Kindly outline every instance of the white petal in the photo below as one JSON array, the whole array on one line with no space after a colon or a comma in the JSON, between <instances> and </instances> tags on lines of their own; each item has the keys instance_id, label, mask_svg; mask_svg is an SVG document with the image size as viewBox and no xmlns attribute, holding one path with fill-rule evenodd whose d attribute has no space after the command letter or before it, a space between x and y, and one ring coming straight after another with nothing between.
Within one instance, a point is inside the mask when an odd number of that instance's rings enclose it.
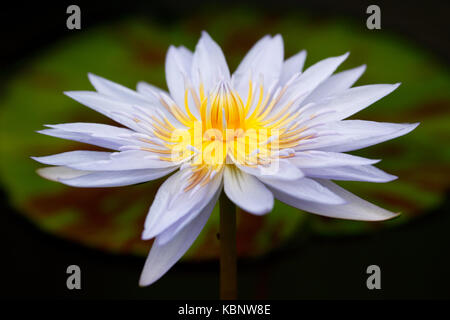
<instances>
[{"instance_id":1,"label":"white petal","mask_svg":"<svg viewBox=\"0 0 450 320\"><path fill-rule=\"evenodd\" d=\"M127 129L103 124L89 123L66 123L68 124L46 125L52 129L46 129L38 131L38 133L60 138L76 141L115 150L119 150L119 148L125 145L144 145L144 143L133 137L134 131Z\"/></svg>"},{"instance_id":2,"label":"white petal","mask_svg":"<svg viewBox=\"0 0 450 320\"><path fill-rule=\"evenodd\" d=\"M207 212L211 213L219 197L222 192L222 188L219 187L213 196L205 207L200 213L196 211L192 211L192 212L186 215L181 218L160 234L156 237L158 244L162 245L170 241L175 237L189 224L200 214L206 210Z\"/></svg>"},{"instance_id":3,"label":"white petal","mask_svg":"<svg viewBox=\"0 0 450 320\"><path fill-rule=\"evenodd\" d=\"M166 57L165 69L167 85L171 96L175 102L179 107L183 108L184 104L185 85L185 81L189 76L191 68L193 57L192 52L187 49L183 47L178 48L171 46L168 51Z\"/></svg>"},{"instance_id":4,"label":"white petal","mask_svg":"<svg viewBox=\"0 0 450 320\"><path fill-rule=\"evenodd\" d=\"M138 82L138 83L136 87L137 92L138 92L146 97L150 102L151 103L158 103L160 102L159 97L161 94L169 95L169 93L153 85L143 81Z\"/></svg>"},{"instance_id":5,"label":"white petal","mask_svg":"<svg viewBox=\"0 0 450 320\"><path fill-rule=\"evenodd\" d=\"M304 175L301 170L294 165L286 159L276 159L268 166L264 166L260 165L253 167L248 166L239 164L235 160L234 162L239 169L251 175L258 177L282 180L296 180L303 177Z\"/></svg>"},{"instance_id":6,"label":"white petal","mask_svg":"<svg viewBox=\"0 0 450 320\"><path fill-rule=\"evenodd\" d=\"M276 197L278 199L278 194L282 193L287 198L292 198L293 203L297 200L304 200L321 203L332 204L341 204L345 201L339 196L327 188L323 186L314 180L305 177L294 181L283 181L258 177L262 182L266 184Z\"/></svg>"},{"instance_id":7,"label":"white petal","mask_svg":"<svg viewBox=\"0 0 450 320\"><path fill-rule=\"evenodd\" d=\"M342 198L346 201L344 204L336 205L330 205L296 199L287 196L281 192L275 191L274 192L275 197L281 201L286 203L299 209L329 217L345 219L369 221L378 221L390 219L398 215L368 202L360 198L340 187L330 181L317 179L316 181Z\"/></svg>"},{"instance_id":8,"label":"white petal","mask_svg":"<svg viewBox=\"0 0 450 320\"><path fill-rule=\"evenodd\" d=\"M376 163L381 160L374 160L348 154L342 153L321 151L315 150L309 150L305 151L296 152L294 157L290 158L289 157L289 161L299 168L313 168L334 167L347 166L364 165L368 165Z\"/></svg>"},{"instance_id":9,"label":"white petal","mask_svg":"<svg viewBox=\"0 0 450 320\"><path fill-rule=\"evenodd\" d=\"M126 87L91 73L88 73L89 80L97 91L98 92L106 96L113 97L119 100L131 104L146 105L150 102L145 96L130 89Z\"/></svg>"},{"instance_id":10,"label":"white petal","mask_svg":"<svg viewBox=\"0 0 450 320\"><path fill-rule=\"evenodd\" d=\"M158 155L151 152L140 150L128 150L126 151L111 153L107 159L101 159L93 161L87 161L75 162L67 164L66 165L72 168L80 170L103 171L117 171L125 170L165 168L178 166L181 164L175 162L160 160Z\"/></svg>"},{"instance_id":11,"label":"white petal","mask_svg":"<svg viewBox=\"0 0 450 320\"><path fill-rule=\"evenodd\" d=\"M137 92L148 97L152 97L157 96L162 93L166 94L170 94L168 92L156 86L151 84L144 81L140 81L137 83L136 90Z\"/></svg>"},{"instance_id":12,"label":"white petal","mask_svg":"<svg viewBox=\"0 0 450 320\"><path fill-rule=\"evenodd\" d=\"M347 53L341 56L328 58L320 61L307 69L289 86L286 92L277 105L277 108L274 108L274 113L278 109L284 106L292 100L296 101L295 105L299 105L307 96L310 93L315 89L332 74L343 61L348 57L349 53Z\"/></svg>"},{"instance_id":13,"label":"white petal","mask_svg":"<svg viewBox=\"0 0 450 320\"><path fill-rule=\"evenodd\" d=\"M345 121L332 122L320 127L315 127L318 132L318 137L302 143L296 150L306 150L317 149L326 151L343 152L352 151L373 145L407 134L416 128L419 123L409 124L402 124L377 122L358 120L343 120Z\"/></svg>"},{"instance_id":14,"label":"white petal","mask_svg":"<svg viewBox=\"0 0 450 320\"><path fill-rule=\"evenodd\" d=\"M308 109L308 111L302 116L308 116L321 111L322 110L334 110L337 112L329 113L329 117L321 118L320 122L336 121L344 119L367 107L390 93L398 88L399 84L390 85L388 84L376 84L374 85L369 85L351 88L345 90L335 95L320 101L313 107Z\"/></svg>"},{"instance_id":15,"label":"white petal","mask_svg":"<svg viewBox=\"0 0 450 320\"><path fill-rule=\"evenodd\" d=\"M239 85L242 80L248 84L249 79L245 79L249 72L253 67L254 62L261 53L268 49L272 42L272 36L266 35L255 43L245 56L233 74L232 79L232 83L235 88Z\"/></svg>"},{"instance_id":16,"label":"white petal","mask_svg":"<svg viewBox=\"0 0 450 320\"><path fill-rule=\"evenodd\" d=\"M282 68L279 84L281 86L285 84L293 75L297 73L301 73L303 68L306 57L306 52L307 51L303 50L302 51L284 61Z\"/></svg>"},{"instance_id":17,"label":"white petal","mask_svg":"<svg viewBox=\"0 0 450 320\"><path fill-rule=\"evenodd\" d=\"M176 167L172 167L173 168L155 169L131 170L121 171L102 171L92 172L80 176L67 178L59 177L58 181L64 184L75 187L87 187L91 188L96 187L116 187L136 184L158 179L168 174L176 169Z\"/></svg>"},{"instance_id":18,"label":"white petal","mask_svg":"<svg viewBox=\"0 0 450 320\"><path fill-rule=\"evenodd\" d=\"M46 179L58 182L62 179L67 179L79 177L89 173L89 172L77 170L61 166L57 166L59 167L47 167L38 169L37 172L40 176Z\"/></svg>"},{"instance_id":19,"label":"white petal","mask_svg":"<svg viewBox=\"0 0 450 320\"><path fill-rule=\"evenodd\" d=\"M140 132L142 131L141 127L137 125L133 118L126 115L132 115L134 112L132 105L127 103L121 102L116 99L105 96L96 92L90 91L70 91L68 92L64 92L64 94L98 112L105 115L113 120L126 126L136 131Z\"/></svg>"},{"instance_id":20,"label":"white petal","mask_svg":"<svg viewBox=\"0 0 450 320\"><path fill-rule=\"evenodd\" d=\"M76 151L71 151L57 154L48 156L38 157L30 157L33 159L41 163L49 165L68 166L78 163L97 161L105 160L109 159L111 154L110 152L90 151L85 151L80 150ZM84 170L83 168L78 170Z\"/></svg>"},{"instance_id":21,"label":"white petal","mask_svg":"<svg viewBox=\"0 0 450 320\"><path fill-rule=\"evenodd\" d=\"M273 37L266 36L257 42L247 54L242 61L234 73L232 80L232 85L238 92L243 100L243 101L247 101L249 80L253 81L254 90L257 90L258 79L262 76L264 89L266 92L275 84L279 81L283 65L284 51L283 40L280 34Z\"/></svg>"},{"instance_id":22,"label":"white petal","mask_svg":"<svg viewBox=\"0 0 450 320\"><path fill-rule=\"evenodd\" d=\"M192 60L191 77L195 88L199 88L202 83L206 93L213 89L217 82L224 79L226 81L230 79L230 73L223 53L217 43L204 31L196 47Z\"/></svg>"},{"instance_id":23,"label":"white petal","mask_svg":"<svg viewBox=\"0 0 450 320\"><path fill-rule=\"evenodd\" d=\"M149 108L145 108L146 113L159 118L161 114L165 116L175 127L180 127L179 121L174 117L172 113L168 111L166 107L163 105L163 101L167 104L167 100L173 101L175 103L174 97L171 97L168 92L148 83L142 81L137 83L137 91L143 95L149 100L149 104L153 107ZM175 68L177 70L167 71L166 70L166 74L172 74L170 75L176 79L170 80L172 86L176 87L177 80L180 79L175 75L182 76L181 72ZM173 49L180 51L182 48L187 51L190 52L189 50L181 47ZM181 93L184 99L184 84L182 87ZM182 111L184 109L184 100L180 106ZM172 61L170 69L174 69L175 66ZM189 96L189 103L191 103L192 98ZM153 112L156 108L158 113ZM178 95L177 99L178 101L180 97ZM166 57L166 64L168 63ZM166 75L166 79L168 79L167 75Z\"/></svg>"},{"instance_id":24,"label":"white petal","mask_svg":"<svg viewBox=\"0 0 450 320\"><path fill-rule=\"evenodd\" d=\"M192 220L209 202L221 185L222 179L222 172L216 174L209 183L203 186L198 185L187 191L184 190L189 184L188 179L192 172L190 167L176 173L167 179L160 187L151 206L145 222L145 228L142 237L144 239L150 239L156 236L168 228L184 216L190 215Z\"/></svg>"},{"instance_id":25,"label":"white petal","mask_svg":"<svg viewBox=\"0 0 450 320\"><path fill-rule=\"evenodd\" d=\"M146 286L151 284L158 280L162 276L180 259L193 243L205 225L214 207L215 201L210 201L206 207L192 220L169 241L164 243L159 240L166 237L165 233L160 234L155 240L145 263L144 268L139 281L140 286ZM172 230L165 231L169 234Z\"/></svg>"},{"instance_id":26,"label":"white petal","mask_svg":"<svg viewBox=\"0 0 450 320\"><path fill-rule=\"evenodd\" d=\"M342 91L351 87L360 77L364 72L367 66L363 65L356 68L343 71L338 73L331 76L320 84L303 102L305 104L312 102L316 102L322 99L338 93Z\"/></svg>"},{"instance_id":27,"label":"white petal","mask_svg":"<svg viewBox=\"0 0 450 320\"><path fill-rule=\"evenodd\" d=\"M397 177L389 174L373 166L369 165L362 166L346 166L340 167L318 168L307 168L303 169L304 174L309 177L320 178L330 180L359 181L376 182L388 182L396 179Z\"/></svg>"},{"instance_id":28,"label":"white petal","mask_svg":"<svg viewBox=\"0 0 450 320\"><path fill-rule=\"evenodd\" d=\"M317 87L317 85L321 83L326 79L331 76L331 75L343 61L345 61L349 54L350 53L346 53L340 56L327 58L318 62L307 69L305 71L300 77L299 80L300 83L307 84L310 89Z\"/></svg>"},{"instance_id":29,"label":"white petal","mask_svg":"<svg viewBox=\"0 0 450 320\"><path fill-rule=\"evenodd\" d=\"M256 178L234 167L226 166L224 173L224 190L227 196L238 206L247 212L259 215L266 214L272 210L274 203L274 199L272 193Z\"/></svg>"}]
</instances>

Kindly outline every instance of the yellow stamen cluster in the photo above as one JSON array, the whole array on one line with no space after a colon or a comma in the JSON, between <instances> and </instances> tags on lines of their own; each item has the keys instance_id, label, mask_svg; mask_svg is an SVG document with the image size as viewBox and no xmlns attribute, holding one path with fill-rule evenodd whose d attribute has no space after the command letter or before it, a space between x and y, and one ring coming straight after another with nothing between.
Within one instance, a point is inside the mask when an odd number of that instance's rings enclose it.
<instances>
[{"instance_id":1,"label":"yellow stamen cluster","mask_svg":"<svg viewBox=\"0 0 450 320\"><path fill-rule=\"evenodd\" d=\"M166 116L157 117L152 115L154 133L163 143L142 139L155 146L141 149L160 154L160 159L166 161L179 162L190 158L193 173L189 179L187 190L197 185L204 185L209 181L214 171L220 171L222 167L232 159L238 164L247 166L268 165L275 158L289 157L290 155L280 155L281 150L296 147L301 140L309 138L302 135L306 129L294 121L301 111L289 112L294 101L289 101L282 106L278 105L286 91L287 85L273 95L265 90L262 83L254 95L253 82L249 81L248 97L244 103L238 93L225 82L220 82L215 89L207 95L202 85L196 90L189 86L185 89L184 108L161 97L161 102L171 116L185 127L181 129L176 128Z\"/></svg>"}]
</instances>

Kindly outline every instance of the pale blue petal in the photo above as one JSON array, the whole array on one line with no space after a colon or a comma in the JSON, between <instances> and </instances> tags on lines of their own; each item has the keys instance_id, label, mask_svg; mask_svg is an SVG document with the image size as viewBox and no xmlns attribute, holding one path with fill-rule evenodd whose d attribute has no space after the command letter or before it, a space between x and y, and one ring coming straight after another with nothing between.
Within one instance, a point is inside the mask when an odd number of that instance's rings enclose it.
<instances>
[{"instance_id":1,"label":"pale blue petal","mask_svg":"<svg viewBox=\"0 0 450 320\"><path fill-rule=\"evenodd\" d=\"M93 161L87 161L74 163L70 163L68 166L72 168L80 170L97 171L134 170L137 169L164 168L174 167L180 165L180 163L169 161L160 160L160 156L154 153L142 150L128 150L126 151L111 153L108 159L101 159Z\"/></svg>"},{"instance_id":2,"label":"pale blue petal","mask_svg":"<svg viewBox=\"0 0 450 320\"><path fill-rule=\"evenodd\" d=\"M295 80L292 83L287 89L285 93L278 103L273 112L276 112L283 107L292 101L295 101L294 106L299 106L306 97L333 73L342 62L350 55L347 53L341 56L328 58L320 61L307 69Z\"/></svg>"},{"instance_id":3,"label":"pale blue petal","mask_svg":"<svg viewBox=\"0 0 450 320\"><path fill-rule=\"evenodd\" d=\"M192 52L187 49L183 47L177 48L173 46L170 46L166 56L165 68L166 80L168 88L171 96L177 105L182 109L184 109L185 81L186 79L190 78L190 73L192 62L193 56Z\"/></svg>"},{"instance_id":4,"label":"pale blue petal","mask_svg":"<svg viewBox=\"0 0 450 320\"><path fill-rule=\"evenodd\" d=\"M230 79L230 75L227 63L224 55L218 44L204 31L203 31L200 39L196 46L192 60L191 73L191 77L194 88L199 88L203 83L205 92L207 93L214 88L218 81L222 80L226 81Z\"/></svg>"},{"instance_id":5,"label":"pale blue petal","mask_svg":"<svg viewBox=\"0 0 450 320\"><path fill-rule=\"evenodd\" d=\"M176 169L176 167L171 168L157 169L128 170L124 171L98 171L67 179L63 178L59 178L58 181L64 184L75 187L87 187L91 188L96 187L115 187L131 185L145 182L158 179L170 173Z\"/></svg>"},{"instance_id":6,"label":"pale blue petal","mask_svg":"<svg viewBox=\"0 0 450 320\"><path fill-rule=\"evenodd\" d=\"M279 81L279 85L282 86L287 82L297 73L301 73L303 68L306 57L306 52L307 51L303 50L302 51L284 61Z\"/></svg>"},{"instance_id":7,"label":"pale blue petal","mask_svg":"<svg viewBox=\"0 0 450 320\"><path fill-rule=\"evenodd\" d=\"M274 203L274 199L272 193L255 177L240 170L235 167L226 166L224 173L224 190L229 199L242 209L250 213L257 215L266 214L272 210Z\"/></svg>"},{"instance_id":8,"label":"pale blue petal","mask_svg":"<svg viewBox=\"0 0 450 320\"><path fill-rule=\"evenodd\" d=\"M295 199L305 200L319 203L332 204L340 204L345 203L343 199L332 191L313 180L305 177L294 181L283 181L258 177L262 182L267 185L277 198L278 198L277 194L283 193L287 197Z\"/></svg>"},{"instance_id":9,"label":"pale blue petal","mask_svg":"<svg viewBox=\"0 0 450 320\"><path fill-rule=\"evenodd\" d=\"M259 178L275 179L282 180L296 180L304 176L303 172L293 164L289 161L285 159L274 159L269 166L264 166L260 165L256 166L250 166L242 165L235 161L236 166L241 170L251 175L255 176Z\"/></svg>"},{"instance_id":10,"label":"pale blue petal","mask_svg":"<svg viewBox=\"0 0 450 320\"><path fill-rule=\"evenodd\" d=\"M369 85L351 88L347 89L325 99L318 101L316 105L310 108L304 113L303 112L302 117L308 117L313 116L324 110L333 110L336 112L330 113L327 116L320 119L321 122L329 122L342 120L352 115L369 106L398 88L399 84L389 85L391 84L377 84L373 85Z\"/></svg>"},{"instance_id":11,"label":"pale blue petal","mask_svg":"<svg viewBox=\"0 0 450 320\"><path fill-rule=\"evenodd\" d=\"M63 93L82 104L110 118L115 121L128 127L129 128L139 132L143 131L141 127L135 121L132 116L135 112L131 104L125 103L111 97L108 97L96 92L90 91L69 91Z\"/></svg>"},{"instance_id":12,"label":"pale blue petal","mask_svg":"<svg viewBox=\"0 0 450 320\"><path fill-rule=\"evenodd\" d=\"M310 102L317 102L327 97L334 95L351 87L360 77L364 72L367 66L363 65L356 68L346 70L330 76L329 78L324 81L315 89L312 92L303 102L304 105Z\"/></svg>"},{"instance_id":13,"label":"pale blue petal","mask_svg":"<svg viewBox=\"0 0 450 320\"><path fill-rule=\"evenodd\" d=\"M330 152L315 150L309 150L303 151L296 152L294 157L290 158L288 160L300 169L307 168L312 168L335 167L346 166L365 165L369 165L374 164L380 161L380 160L369 159L361 157L343 153L334 152Z\"/></svg>"},{"instance_id":14,"label":"pale blue petal","mask_svg":"<svg viewBox=\"0 0 450 320\"><path fill-rule=\"evenodd\" d=\"M284 51L283 40L280 34L273 37L266 36L259 40L246 55L234 73L232 79L232 85L238 92L244 102L247 100L249 88L249 81L252 81L254 91L259 90L258 85L261 78L265 93L278 82L283 68Z\"/></svg>"},{"instance_id":15,"label":"pale blue petal","mask_svg":"<svg viewBox=\"0 0 450 320\"><path fill-rule=\"evenodd\" d=\"M275 190L273 191L276 198L289 205L305 211L329 217L354 220L373 221L378 221L390 219L398 215L368 202L358 197L330 181L317 179L316 181L329 190L340 197L345 200L345 203L332 205L303 200L301 199L295 198L281 191Z\"/></svg>"},{"instance_id":16,"label":"pale blue petal","mask_svg":"<svg viewBox=\"0 0 450 320\"><path fill-rule=\"evenodd\" d=\"M299 146L294 149L299 150L319 150L337 152L346 152L360 149L402 136L410 132L416 128L419 123L407 124L388 123L359 120L346 120L329 123L315 128L317 134L317 138L308 139L301 142Z\"/></svg>"},{"instance_id":17,"label":"pale blue petal","mask_svg":"<svg viewBox=\"0 0 450 320\"><path fill-rule=\"evenodd\" d=\"M36 157L31 158L41 163L49 165L66 166L71 166L72 164L76 164L85 162L102 161L110 159L111 152L89 151L78 150L76 151L71 151L57 154L48 156ZM83 168L78 170L84 170Z\"/></svg>"},{"instance_id":18,"label":"pale blue petal","mask_svg":"<svg viewBox=\"0 0 450 320\"><path fill-rule=\"evenodd\" d=\"M355 181L379 182L388 182L396 179L397 177L393 175L387 173L373 166L369 165L365 165L363 166L347 166L339 167L317 168L308 168L302 169L306 176L316 178L320 178L330 180Z\"/></svg>"},{"instance_id":19,"label":"pale blue petal","mask_svg":"<svg viewBox=\"0 0 450 320\"><path fill-rule=\"evenodd\" d=\"M124 102L128 104L135 104L143 106L150 106L150 103L154 101L148 99L146 96L139 93L126 87L91 73L88 73L89 80L97 91L98 92L106 96L112 97L120 101Z\"/></svg>"},{"instance_id":20,"label":"pale blue petal","mask_svg":"<svg viewBox=\"0 0 450 320\"><path fill-rule=\"evenodd\" d=\"M160 187L151 206L145 222L145 228L142 237L144 239L150 239L156 236L168 228L176 222L185 216L193 214L192 218L202 210L209 202L221 185L222 181L222 172L218 173L205 185L198 184L197 186L186 191L186 187L191 183L188 180L192 173L191 168L189 167L176 173L168 178Z\"/></svg>"},{"instance_id":21,"label":"pale blue petal","mask_svg":"<svg viewBox=\"0 0 450 320\"><path fill-rule=\"evenodd\" d=\"M68 123L64 124L48 125L46 126L52 129L46 129L38 131L38 133L60 138L76 141L115 150L119 150L120 147L127 145L136 145L143 146L146 144L132 136L134 135L134 131L127 129L103 124L89 123Z\"/></svg>"},{"instance_id":22,"label":"pale blue petal","mask_svg":"<svg viewBox=\"0 0 450 320\"><path fill-rule=\"evenodd\" d=\"M163 233L156 237L146 261L139 282L140 286L147 286L153 283L163 276L185 253L193 243L205 225L214 207L215 201L210 201L195 218L190 221L186 226L167 242L161 243L160 238L167 236ZM167 230L166 233L172 233L172 230Z\"/></svg>"}]
</instances>

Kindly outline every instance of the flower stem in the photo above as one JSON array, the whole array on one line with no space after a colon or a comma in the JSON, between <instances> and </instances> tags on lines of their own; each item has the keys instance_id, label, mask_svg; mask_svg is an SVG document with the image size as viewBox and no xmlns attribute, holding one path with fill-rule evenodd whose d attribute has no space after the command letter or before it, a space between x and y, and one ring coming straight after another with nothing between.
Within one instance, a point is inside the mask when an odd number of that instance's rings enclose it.
<instances>
[{"instance_id":1,"label":"flower stem","mask_svg":"<svg viewBox=\"0 0 450 320\"><path fill-rule=\"evenodd\" d=\"M220 283L220 300L232 300L237 298L237 265L236 242L236 207L227 197L223 191L219 201L220 205Z\"/></svg>"}]
</instances>

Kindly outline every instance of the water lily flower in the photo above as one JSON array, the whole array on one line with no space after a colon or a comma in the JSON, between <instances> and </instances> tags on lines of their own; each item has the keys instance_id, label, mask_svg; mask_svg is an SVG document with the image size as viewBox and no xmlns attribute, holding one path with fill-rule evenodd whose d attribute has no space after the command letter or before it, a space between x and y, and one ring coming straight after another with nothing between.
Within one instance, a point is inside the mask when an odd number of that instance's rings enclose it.
<instances>
[{"instance_id":1,"label":"water lily flower","mask_svg":"<svg viewBox=\"0 0 450 320\"><path fill-rule=\"evenodd\" d=\"M37 170L41 176L73 187L112 187L130 185L157 179L172 173L159 188L146 218L142 239L155 238L140 279L140 285L150 285L167 272L186 252L204 227L223 188L227 197L243 210L256 215L267 214L272 210L275 198L299 209L328 217L370 221L389 219L397 215L368 202L336 185L332 180L387 182L397 178L373 166L378 160L364 158L346 153L401 136L413 130L418 124L399 124L345 119L392 92L400 84L380 84L352 87L365 70L363 66L333 74L349 53L325 59L302 71L306 55L304 50L284 61L283 39L280 35L264 37L256 43L231 76L222 50L204 31L193 53L184 47L170 47L166 57L165 69L168 92L141 81L135 91L90 73L89 78L96 91L78 91L64 92L67 96L110 118L122 126L88 123L74 123L50 125L39 133L102 147L114 151L72 151L33 159L50 166Z\"/></svg>"}]
</instances>

